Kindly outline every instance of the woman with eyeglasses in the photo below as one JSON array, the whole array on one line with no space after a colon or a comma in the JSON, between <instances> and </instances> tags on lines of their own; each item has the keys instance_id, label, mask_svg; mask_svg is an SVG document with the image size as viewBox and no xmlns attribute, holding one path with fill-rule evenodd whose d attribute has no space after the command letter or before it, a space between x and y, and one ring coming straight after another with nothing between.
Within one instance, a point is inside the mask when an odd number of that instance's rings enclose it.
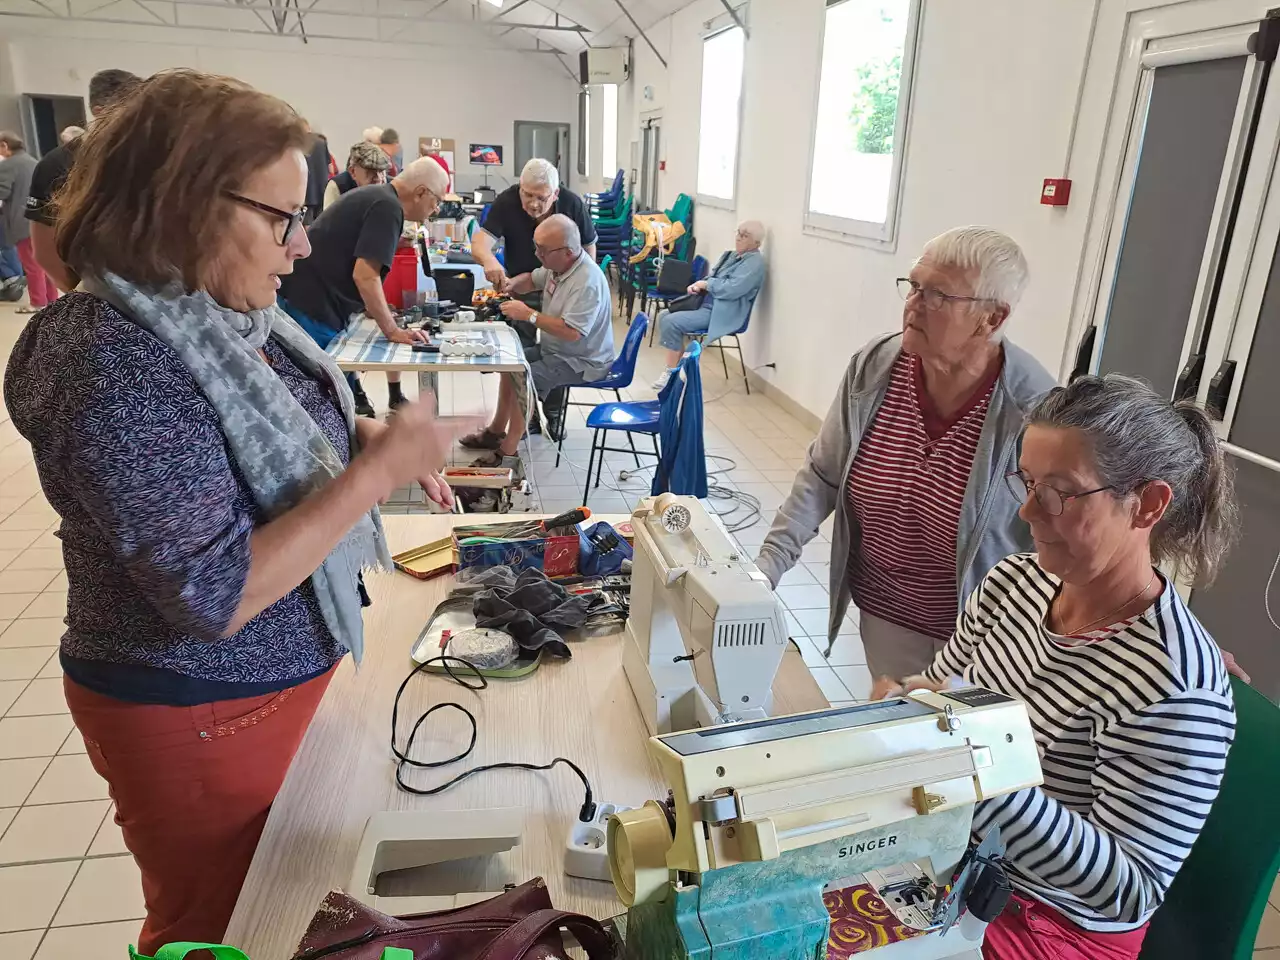
<instances>
[{"instance_id":1,"label":"woman with eyeglasses","mask_svg":"<svg viewBox=\"0 0 1280 960\"><path fill-rule=\"evenodd\" d=\"M1025 702L1042 760L1044 785L978 804L973 831L980 838L997 826L1006 842L1014 899L986 933L986 960L1020 960L1049 954L1069 960L1127 960L1138 957L1147 924L1196 839L1220 786L1236 720L1226 666L1216 646L1160 566L1200 584L1212 581L1234 536L1236 513L1232 480L1209 419L1191 404L1172 405L1141 381L1114 374L1083 378L1053 391L1030 412L1017 468L1008 476L1036 550L1000 561L968 599L952 638L908 689L963 683L987 687Z\"/></svg>"},{"instance_id":2,"label":"woman with eyeglasses","mask_svg":"<svg viewBox=\"0 0 1280 960\"><path fill-rule=\"evenodd\" d=\"M960 227L929 240L907 277L897 280L905 301L901 333L878 337L854 355L827 416L759 552L756 563L776 587L795 565L828 516L836 514L831 539L829 644L835 645L851 601L858 606L863 647L872 676L900 677L923 669L952 634L959 604L1001 558L1032 545L1003 478L1014 467L1024 414L1055 382L1035 359L1003 338L1005 325L1028 281L1027 262L1015 241L986 227Z\"/></svg>"},{"instance_id":3,"label":"woman with eyeglasses","mask_svg":"<svg viewBox=\"0 0 1280 960\"><path fill-rule=\"evenodd\" d=\"M303 218L310 136L291 107L238 81L182 70L157 74L85 136L59 204L57 251L83 282L29 322L12 352L4 385L9 415L31 444L44 493L58 514L68 582L67 628L59 651L67 700L94 767L108 782L125 843L140 866L148 913L139 944L147 956L169 941L220 941L273 799L338 662L363 650L361 570L390 565L376 504L395 489L442 467L449 442L422 404L403 407L390 426L354 416L352 395L342 375L315 341L275 305L279 283L310 250Z\"/></svg>"}]
</instances>

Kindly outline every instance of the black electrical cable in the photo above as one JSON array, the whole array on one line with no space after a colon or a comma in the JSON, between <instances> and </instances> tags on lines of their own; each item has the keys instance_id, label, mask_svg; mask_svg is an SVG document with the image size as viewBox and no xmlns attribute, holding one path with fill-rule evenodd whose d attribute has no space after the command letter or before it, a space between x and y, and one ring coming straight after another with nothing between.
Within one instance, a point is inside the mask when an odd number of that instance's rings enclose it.
<instances>
[{"instance_id":1,"label":"black electrical cable","mask_svg":"<svg viewBox=\"0 0 1280 960\"><path fill-rule=\"evenodd\" d=\"M398 748L397 737L399 708L402 695L412 678L434 663L439 663L452 680L467 689L478 692L488 687L488 681L474 664L462 658L443 655L425 660L416 666L401 683L394 698L391 722L391 750L397 761L395 777L397 786L406 792L421 796L438 795L477 774L498 769L516 769L534 771L548 771L561 764L568 766L581 780L584 788L584 801L578 816L583 823L595 820L596 810L590 781L580 767L567 758L557 757L548 763L501 762L476 766L435 787L419 788L405 782L403 775L406 766L424 769L438 768L461 761L471 754L477 741L478 727L474 714L457 702L444 702L433 705L418 717L410 730L403 752ZM433 712L449 708L462 712L471 726L469 743L463 751L452 757L436 761L420 761L409 757L418 731ZM454 673L451 663L465 667L478 683Z\"/></svg>"}]
</instances>

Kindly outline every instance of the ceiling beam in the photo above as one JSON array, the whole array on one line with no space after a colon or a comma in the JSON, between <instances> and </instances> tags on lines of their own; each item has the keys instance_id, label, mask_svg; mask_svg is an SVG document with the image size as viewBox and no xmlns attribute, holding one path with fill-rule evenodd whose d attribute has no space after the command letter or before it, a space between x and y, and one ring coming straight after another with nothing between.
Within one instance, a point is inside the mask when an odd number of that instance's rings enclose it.
<instances>
[{"instance_id":1,"label":"ceiling beam","mask_svg":"<svg viewBox=\"0 0 1280 960\"><path fill-rule=\"evenodd\" d=\"M729 0L719 0L738 28L743 31L744 38L749 39L749 35L746 26L736 10L731 5Z\"/></svg>"},{"instance_id":2,"label":"ceiling beam","mask_svg":"<svg viewBox=\"0 0 1280 960\"><path fill-rule=\"evenodd\" d=\"M529 0L516 0L518 1L511 6L502 10L489 20L497 20L512 12L531 1Z\"/></svg>"},{"instance_id":3,"label":"ceiling beam","mask_svg":"<svg viewBox=\"0 0 1280 960\"><path fill-rule=\"evenodd\" d=\"M109 24L136 27L153 27L159 29L201 30L213 33L266 37L282 37L272 29L251 29L239 27L225 27L208 24L152 23L143 20L95 15L88 16L77 14L68 17L54 11L40 0L32 0L43 12L0 11L0 18L36 19L53 21ZM439 40L384 40L379 37L365 37L320 33L308 31L308 39L367 43L440 47L447 45ZM227 4L210 0L162 0L175 8L175 20L177 8L196 6L211 6L226 10L239 9L254 10L254 5L249 4L233 7ZM551 55L557 55L559 51L551 48L540 49L499 47L504 52ZM445 23L458 21L425 21L415 18L383 18L408 25L426 22ZM301 39L292 27L282 36L286 39ZM372 15L346 14L376 20Z\"/></svg>"},{"instance_id":4,"label":"ceiling beam","mask_svg":"<svg viewBox=\"0 0 1280 960\"><path fill-rule=\"evenodd\" d=\"M613 0L635 29L636 29L665 69L668 65L666 61L647 34L624 5L623 0Z\"/></svg>"}]
</instances>

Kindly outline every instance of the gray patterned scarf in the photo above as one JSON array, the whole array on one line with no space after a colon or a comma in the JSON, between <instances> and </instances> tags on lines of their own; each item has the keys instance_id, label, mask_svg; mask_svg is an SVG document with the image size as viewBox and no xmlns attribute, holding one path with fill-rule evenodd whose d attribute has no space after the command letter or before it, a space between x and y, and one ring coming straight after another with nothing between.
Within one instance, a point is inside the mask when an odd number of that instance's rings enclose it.
<instances>
[{"instance_id":1,"label":"gray patterned scarf","mask_svg":"<svg viewBox=\"0 0 1280 960\"><path fill-rule=\"evenodd\" d=\"M258 353L270 336L303 372L329 387L340 403L355 453L354 402L350 389L336 365L300 326L276 306L243 314L221 306L205 292L185 293L176 288L159 292L147 291L109 272L101 278L86 278L81 288L110 303L176 353L214 407L231 453L255 500L268 520L277 518L340 474L345 469L337 452L316 423ZM376 506L336 545L310 579L325 622L336 641L359 662L363 651L363 619L357 577L363 568L392 567Z\"/></svg>"}]
</instances>

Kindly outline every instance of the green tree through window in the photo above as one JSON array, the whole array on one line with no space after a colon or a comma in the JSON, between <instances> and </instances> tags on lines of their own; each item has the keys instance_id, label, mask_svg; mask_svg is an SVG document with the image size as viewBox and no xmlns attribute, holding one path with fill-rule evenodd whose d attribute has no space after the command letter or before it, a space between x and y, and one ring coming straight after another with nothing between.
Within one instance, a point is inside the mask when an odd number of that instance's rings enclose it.
<instances>
[{"instance_id":1,"label":"green tree through window","mask_svg":"<svg viewBox=\"0 0 1280 960\"><path fill-rule=\"evenodd\" d=\"M874 61L856 68L859 83L849 115L858 151L865 154L892 154L898 102L902 59L900 53L887 60Z\"/></svg>"}]
</instances>

